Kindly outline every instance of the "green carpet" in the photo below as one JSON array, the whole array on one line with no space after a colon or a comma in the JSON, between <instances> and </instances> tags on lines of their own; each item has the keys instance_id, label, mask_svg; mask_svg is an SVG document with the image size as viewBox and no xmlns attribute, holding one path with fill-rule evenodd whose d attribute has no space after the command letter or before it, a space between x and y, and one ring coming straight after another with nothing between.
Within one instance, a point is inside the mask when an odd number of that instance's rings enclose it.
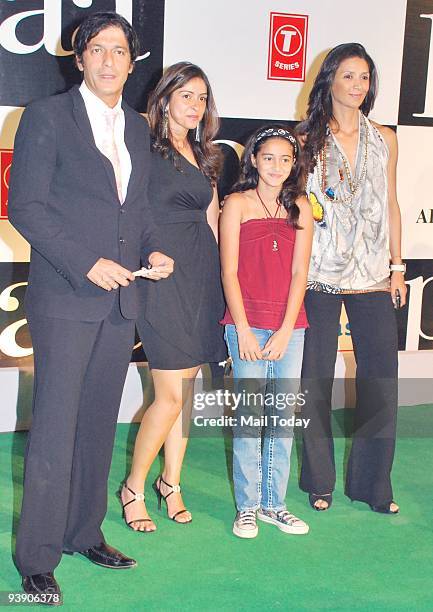
<instances>
[{"instance_id":1,"label":"green carpet","mask_svg":"<svg viewBox=\"0 0 433 612\"><path fill-rule=\"evenodd\" d=\"M55 574L64 592L64 610L268 610L433 610L432 484L433 458L431 437L417 438L399 437L393 475L395 497L401 507L401 514L393 517L372 513L365 504L351 503L342 493L343 458L346 453L346 440L336 439L338 481L332 511L321 513L312 511L297 484L299 441L292 454L292 476L287 499L289 509L309 523L311 532L306 536L285 535L272 526L261 523L258 537L254 540L240 540L231 534L234 507L227 467L230 457L230 440L222 437L191 438L183 478L184 498L193 515L193 523L185 526L173 523L157 511L155 496L148 485L148 509L157 522L158 531L153 534L137 534L126 528L120 518L120 507L115 491L126 470L136 426L119 425L109 485L109 510L103 527L107 541L138 560L139 566L133 570L113 571L98 568L79 556L64 556ZM20 579L11 560L11 525L19 509L21 490L20 485L25 434L0 434L0 591L20 591ZM400 408L399 417L403 431L411 431L411 422L425 422L432 431L433 406ZM335 411L336 425L344 421L343 411ZM158 474L159 461L151 472L151 480Z\"/></svg>"}]
</instances>

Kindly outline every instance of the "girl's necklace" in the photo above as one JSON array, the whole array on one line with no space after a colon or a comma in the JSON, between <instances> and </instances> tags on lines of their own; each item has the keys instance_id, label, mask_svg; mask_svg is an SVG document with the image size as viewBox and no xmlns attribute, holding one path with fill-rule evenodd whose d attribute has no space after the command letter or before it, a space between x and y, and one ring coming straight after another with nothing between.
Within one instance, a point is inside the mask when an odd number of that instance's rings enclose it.
<instances>
[{"instance_id":1,"label":"girl's necklace","mask_svg":"<svg viewBox=\"0 0 433 612\"><path fill-rule=\"evenodd\" d=\"M264 210L266 219L276 219L280 218L281 214L281 203L277 196L276 201L276 209L274 214L272 215L263 200L259 192L257 187L256 189L256 193L259 200ZM278 251L278 243L276 234L274 232L274 236L272 250L274 252Z\"/></svg>"}]
</instances>

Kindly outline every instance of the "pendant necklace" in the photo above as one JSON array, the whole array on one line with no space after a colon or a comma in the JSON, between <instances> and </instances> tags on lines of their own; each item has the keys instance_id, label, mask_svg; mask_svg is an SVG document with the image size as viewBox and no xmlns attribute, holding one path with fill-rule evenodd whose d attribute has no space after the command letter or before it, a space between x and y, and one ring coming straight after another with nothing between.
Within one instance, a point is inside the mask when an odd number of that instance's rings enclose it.
<instances>
[{"instance_id":1,"label":"pendant necklace","mask_svg":"<svg viewBox=\"0 0 433 612\"><path fill-rule=\"evenodd\" d=\"M266 219L279 219L281 214L281 203L278 197L276 199L276 204L277 206L274 215L272 215L261 197L257 187L256 192L258 198L261 203L264 210ZM272 249L273 253L278 251L278 245L277 236L274 230L274 236Z\"/></svg>"}]
</instances>

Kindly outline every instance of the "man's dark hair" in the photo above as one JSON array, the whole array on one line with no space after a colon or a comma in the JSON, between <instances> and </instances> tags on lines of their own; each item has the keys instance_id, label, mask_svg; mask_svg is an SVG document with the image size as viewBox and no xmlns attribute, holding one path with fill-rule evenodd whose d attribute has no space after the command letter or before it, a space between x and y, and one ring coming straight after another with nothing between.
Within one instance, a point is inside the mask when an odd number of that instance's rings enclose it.
<instances>
[{"instance_id":1,"label":"man's dark hair","mask_svg":"<svg viewBox=\"0 0 433 612\"><path fill-rule=\"evenodd\" d=\"M109 27L117 27L121 29L125 35L128 43L131 60L133 63L139 54L139 42L137 34L129 22L123 17L117 13L113 12L96 12L89 16L81 23L76 32L73 43L73 49L77 60L81 62L83 54L86 49L89 42L103 30Z\"/></svg>"}]
</instances>

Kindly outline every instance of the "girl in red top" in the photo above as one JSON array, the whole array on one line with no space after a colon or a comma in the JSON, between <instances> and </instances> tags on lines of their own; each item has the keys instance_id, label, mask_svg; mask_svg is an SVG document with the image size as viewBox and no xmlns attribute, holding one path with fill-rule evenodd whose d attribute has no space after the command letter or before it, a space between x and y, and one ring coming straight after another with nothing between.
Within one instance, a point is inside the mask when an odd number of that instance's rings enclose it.
<instances>
[{"instance_id":1,"label":"girl in red top","mask_svg":"<svg viewBox=\"0 0 433 612\"><path fill-rule=\"evenodd\" d=\"M299 146L293 131L282 126L273 125L260 128L248 141L241 162L241 176L224 205L220 222L220 244L223 284L227 305L224 318L226 343L233 362L233 373L239 402L234 412L233 443L233 475L237 512L232 532L240 538L254 538L258 532L256 518L275 525L285 533L308 533L308 525L286 510L285 499L290 469L293 417L299 386L305 329L308 325L303 305L312 240L313 219L310 205L302 191L302 174L297 163Z\"/></svg>"}]
</instances>

